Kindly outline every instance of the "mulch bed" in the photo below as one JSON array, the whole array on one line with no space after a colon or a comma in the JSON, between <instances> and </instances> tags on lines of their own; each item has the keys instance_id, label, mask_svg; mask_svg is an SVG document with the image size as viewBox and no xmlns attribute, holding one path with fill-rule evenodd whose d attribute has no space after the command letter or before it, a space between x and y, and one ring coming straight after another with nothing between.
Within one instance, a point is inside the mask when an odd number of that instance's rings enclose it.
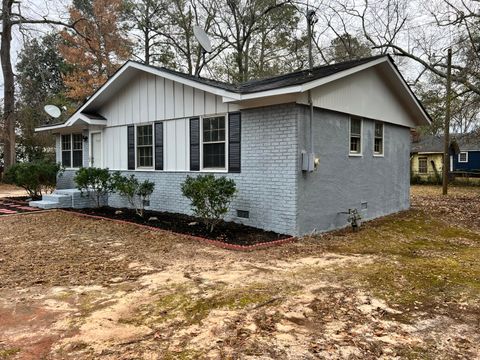
<instances>
[{"instance_id":1,"label":"mulch bed","mask_svg":"<svg viewBox=\"0 0 480 360\"><path fill-rule=\"evenodd\" d=\"M100 208L78 209L65 209L65 210L93 216L98 216L110 219L124 221L161 229L202 238L221 242L227 244L243 246L248 246L271 243L292 238L291 236L270 231L265 231L261 229L232 222L221 222L211 234L198 218L182 214L165 212L149 211L145 211L144 218L137 216L134 210L125 208L121 209L108 207Z\"/></svg>"},{"instance_id":2,"label":"mulch bed","mask_svg":"<svg viewBox=\"0 0 480 360\"><path fill-rule=\"evenodd\" d=\"M2 199L0 199L0 216L7 215L11 215L20 213L31 212L37 211L41 209L28 206L28 205L21 202L14 201Z\"/></svg>"}]
</instances>

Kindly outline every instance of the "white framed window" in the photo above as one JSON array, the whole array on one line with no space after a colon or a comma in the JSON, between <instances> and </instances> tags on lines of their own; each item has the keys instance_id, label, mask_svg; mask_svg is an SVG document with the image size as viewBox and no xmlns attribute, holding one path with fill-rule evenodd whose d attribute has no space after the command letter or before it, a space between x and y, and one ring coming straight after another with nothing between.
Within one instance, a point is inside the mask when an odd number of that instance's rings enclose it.
<instances>
[{"instance_id":1,"label":"white framed window","mask_svg":"<svg viewBox=\"0 0 480 360\"><path fill-rule=\"evenodd\" d=\"M136 128L136 158L137 168L153 168L153 124L149 124L147 125L138 125Z\"/></svg>"},{"instance_id":2,"label":"white framed window","mask_svg":"<svg viewBox=\"0 0 480 360\"><path fill-rule=\"evenodd\" d=\"M419 157L418 162L418 172L422 174L426 174L428 172L428 168L427 157Z\"/></svg>"},{"instance_id":3,"label":"white framed window","mask_svg":"<svg viewBox=\"0 0 480 360\"><path fill-rule=\"evenodd\" d=\"M349 154L351 155L358 156L362 155L362 119L360 118L351 117L350 120L350 134L349 132L350 137L349 144L350 142Z\"/></svg>"},{"instance_id":4,"label":"white framed window","mask_svg":"<svg viewBox=\"0 0 480 360\"><path fill-rule=\"evenodd\" d=\"M83 163L83 135L81 134L72 134L72 160L73 168L78 168L82 167Z\"/></svg>"},{"instance_id":5,"label":"white framed window","mask_svg":"<svg viewBox=\"0 0 480 360\"><path fill-rule=\"evenodd\" d=\"M461 163L468 163L468 152L460 152L458 155L458 162Z\"/></svg>"},{"instance_id":6,"label":"white framed window","mask_svg":"<svg viewBox=\"0 0 480 360\"><path fill-rule=\"evenodd\" d=\"M228 127L225 114L220 116L202 117L201 122L201 168L207 170L227 170L227 135Z\"/></svg>"},{"instance_id":7,"label":"white framed window","mask_svg":"<svg viewBox=\"0 0 480 360\"><path fill-rule=\"evenodd\" d=\"M83 166L83 134L67 134L65 135L61 135L61 149L62 165L66 168L79 168Z\"/></svg>"},{"instance_id":8,"label":"white framed window","mask_svg":"<svg viewBox=\"0 0 480 360\"><path fill-rule=\"evenodd\" d=\"M375 121L374 126L374 155L377 156L382 156L384 153L384 126L383 122Z\"/></svg>"}]
</instances>

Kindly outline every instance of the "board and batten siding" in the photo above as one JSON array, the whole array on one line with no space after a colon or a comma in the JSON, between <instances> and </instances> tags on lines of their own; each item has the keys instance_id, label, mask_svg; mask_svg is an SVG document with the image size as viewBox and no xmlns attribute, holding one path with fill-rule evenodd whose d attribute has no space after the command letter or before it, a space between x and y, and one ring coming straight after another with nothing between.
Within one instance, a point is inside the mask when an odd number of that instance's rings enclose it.
<instances>
[{"instance_id":1,"label":"board and batten siding","mask_svg":"<svg viewBox=\"0 0 480 360\"><path fill-rule=\"evenodd\" d=\"M312 90L312 100L315 107L331 110L339 112L382 121L412 128L416 126L412 119L412 117L408 111L408 105L403 104L400 98L395 93L394 87L386 80L378 70L371 68L321 86ZM305 95L299 102L306 104L308 103Z\"/></svg>"},{"instance_id":2,"label":"board and batten siding","mask_svg":"<svg viewBox=\"0 0 480 360\"><path fill-rule=\"evenodd\" d=\"M120 170L127 169L127 165L128 160L127 153L127 126L119 126L115 127L108 127L103 130L103 155L104 167L114 170Z\"/></svg>"},{"instance_id":3,"label":"board and batten siding","mask_svg":"<svg viewBox=\"0 0 480 360\"><path fill-rule=\"evenodd\" d=\"M98 112L107 119L107 125L104 129L103 136L104 167L114 170L126 170L128 166L127 150L127 125L145 124L163 121L164 140L163 149L165 171L188 171L190 166L189 159L189 118L196 116L223 114L240 109L236 104L223 104L222 97L154 75L140 72L138 76L132 79L128 86L113 95L110 101L100 108Z\"/></svg>"},{"instance_id":4,"label":"board and batten siding","mask_svg":"<svg viewBox=\"0 0 480 360\"><path fill-rule=\"evenodd\" d=\"M234 104L227 104L222 101L222 97L169 80L162 77L146 73L142 73L132 79L128 86L113 95L111 100L102 107L98 112L107 119L107 127L112 126L135 124L205 115L223 114L229 112L239 110L238 106Z\"/></svg>"},{"instance_id":5,"label":"board and batten siding","mask_svg":"<svg viewBox=\"0 0 480 360\"><path fill-rule=\"evenodd\" d=\"M183 118L172 120L162 121L164 134L163 141L163 153L164 165L163 170L168 171L189 171L189 118ZM103 130L103 166L112 170L126 170L128 167L127 144L127 125L123 126L107 127Z\"/></svg>"}]
</instances>

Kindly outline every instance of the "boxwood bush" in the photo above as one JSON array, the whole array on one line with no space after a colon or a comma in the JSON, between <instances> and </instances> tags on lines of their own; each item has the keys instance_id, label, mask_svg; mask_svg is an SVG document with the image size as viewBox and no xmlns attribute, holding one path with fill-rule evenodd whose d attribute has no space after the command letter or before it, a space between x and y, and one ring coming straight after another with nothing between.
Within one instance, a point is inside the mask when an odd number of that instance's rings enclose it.
<instances>
[{"instance_id":1,"label":"boxwood bush","mask_svg":"<svg viewBox=\"0 0 480 360\"><path fill-rule=\"evenodd\" d=\"M4 180L6 182L23 188L27 191L28 195L34 199L39 199L42 195L42 194L51 192L55 189L56 185L57 176L63 172L62 166L50 160L37 160L32 162L27 162L17 163L9 167L5 173Z\"/></svg>"},{"instance_id":2,"label":"boxwood bush","mask_svg":"<svg viewBox=\"0 0 480 360\"><path fill-rule=\"evenodd\" d=\"M188 198L191 202L192 209L195 215L202 219L209 232L213 232L214 228L220 223L228 212L230 204L237 192L236 185L234 181L223 176L217 178L213 175L202 175L195 177L188 176L181 187L183 195Z\"/></svg>"},{"instance_id":3,"label":"boxwood bush","mask_svg":"<svg viewBox=\"0 0 480 360\"><path fill-rule=\"evenodd\" d=\"M137 215L144 217L144 212L145 204L149 199L154 190L155 184L148 180L141 182L133 175L127 176L123 176L117 171L113 176L114 189L116 193L126 198L130 205L134 208Z\"/></svg>"},{"instance_id":4,"label":"boxwood bush","mask_svg":"<svg viewBox=\"0 0 480 360\"><path fill-rule=\"evenodd\" d=\"M96 206L100 207L101 198L114 191L114 183L111 175L108 169L97 168L93 167L89 167L87 168L80 168L76 173L74 179L78 189L83 193L81 194L89 197L92 193L95 198Z\"/></svg>"}]
</instances>

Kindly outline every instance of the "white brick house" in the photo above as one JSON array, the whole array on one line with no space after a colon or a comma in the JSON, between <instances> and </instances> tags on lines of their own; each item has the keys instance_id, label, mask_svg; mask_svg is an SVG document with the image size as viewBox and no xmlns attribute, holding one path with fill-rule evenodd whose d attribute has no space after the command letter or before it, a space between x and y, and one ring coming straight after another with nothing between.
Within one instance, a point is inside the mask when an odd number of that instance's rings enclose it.
<instances>
[{"instance_id":1,"label":"white brick house","mask_svg":"<svg viewBox=\"0 0 480 360\"><path fill-rule=\"evenodd\" d=\"M67 169L58 182L58 189L74 188L73 177L78 167L97 166L134 174L141 179L148 178L157 184L150 205L150 209L186 213L190 212L188 200L182 197L180 187L187 175L210 173L227 176L235 180L239 193L231 208L229 219L276 232L297 235L345 226L348 217L344 214L349 208L356 208L368 219L409 208L409 129L429 122L429 117L407 85L389 55L315 68L311 73L303 71L262 80L233 85L129 61L94 94L65 123L40 127L37 131L51 131L57 138L57 158ZM107 203L114 207L126 206L121 198L111 194Z\"/></svg>"}]
</instances>

